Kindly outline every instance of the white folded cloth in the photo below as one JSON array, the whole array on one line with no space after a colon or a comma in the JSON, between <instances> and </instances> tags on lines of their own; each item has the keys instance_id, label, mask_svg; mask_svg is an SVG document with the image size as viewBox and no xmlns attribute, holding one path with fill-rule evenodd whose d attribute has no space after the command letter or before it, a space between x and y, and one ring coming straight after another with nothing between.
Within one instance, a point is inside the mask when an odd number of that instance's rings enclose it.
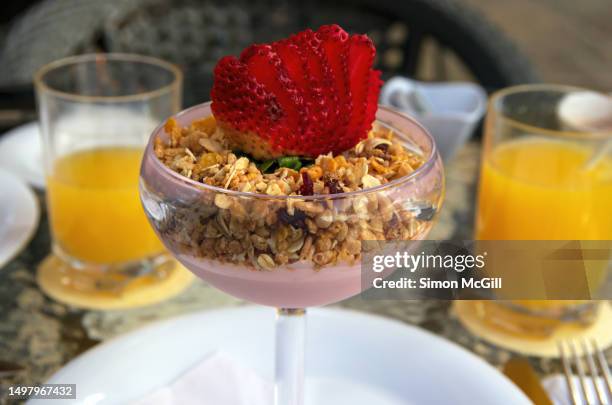
<instances>
[{"instance_id":1,"label":"white folded cloth","mask_svg":"<svg viewBox=\"0 0 612 405\"><path fill-rule=\"evenodd\" d=\"M542 384L548 393L550 398L555 405L573 405L570 393L566 381L565 376L561 375L555 375L545 378L542 382ZM587 387L591 399L591 403L598 404L599 400L593 384L593 379L588 378ZM580 383L578 377L574 376L573 379L573 384L578 390L579 395L581 395L582 391L579 385ZM601 388L604 388L605 381L601 378L597 378L596 383L600 385ZM583 404L588 405L589 403L586 398L582 398ZM612 403L612 397L608 397L608 403Z\"/></svg>"},{"instance_id":2,"label":"white folded cloth","mask_svg":"<svg viewBox=\"0 0 612 405\"><path fill-rule=\"evenodd\" d=\"M203 405L270 405L273 401L273 384L259 376L255 371L248 368L224 352L214 352L166 386L157 389L132 404L135 405ZM573 405L564 375L554 375L543 380L542 384L555 405ZM590 378L587 387L592 398L597 402L597 394ZM596 381L603 388L604 381L600 378ZM578 378L574 376L574 384L578 387L579 382ZM612 398L608 398L608 403L612 403ZM589 404L584 399L583 404Z\"/></svg>"},{"instance_id":3,"label":"white folded cloth","mask_svg":"<svg viewBox=\"0 0 612 405\"><path fill-rule=\"evenodd\" d=\"M273 384L263 379L254 371L242 365L236 360L222 352L214 352L193 368L187 371L168 385L157 389L139 400L132 403L136 405L221 405L270 405L273 401Z\"/></svg>"}]
</instances>

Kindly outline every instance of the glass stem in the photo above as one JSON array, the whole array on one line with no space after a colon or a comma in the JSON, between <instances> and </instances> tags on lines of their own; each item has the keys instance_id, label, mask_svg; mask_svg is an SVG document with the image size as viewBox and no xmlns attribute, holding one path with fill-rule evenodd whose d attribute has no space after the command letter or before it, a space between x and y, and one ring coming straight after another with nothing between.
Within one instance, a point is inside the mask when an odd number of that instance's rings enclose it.
<instances>
[{"instance_id":1,"label":"glass stem","mask_svg":"<svg viewBox=\"0 0 612 405\"><path fill-rule=\"evenodd\" d=\"M297 309L281 308L277 309L276 328L275 363L275 388L274 393L275 401L275 405L303 405L304 401L304 363L305 341L306 309Z\"/></svg>"}]
</instances>

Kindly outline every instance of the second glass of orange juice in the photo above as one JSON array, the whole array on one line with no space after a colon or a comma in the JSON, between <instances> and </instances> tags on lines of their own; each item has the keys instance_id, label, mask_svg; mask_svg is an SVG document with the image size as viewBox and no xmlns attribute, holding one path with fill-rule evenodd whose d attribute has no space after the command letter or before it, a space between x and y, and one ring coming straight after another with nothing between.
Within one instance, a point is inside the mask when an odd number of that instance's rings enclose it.
<instances>
[{"instance_id":1,"label":"second glass of orange juice","mask_svg":"<svg viewBox=\"0 0 612 405\"><path fill-rule=\"evenodd\" d=\"M138 185L138 174L143 151L139 147L117 146L87 149L69 154L56 160L53 172L47 177L48 200L51 217L51 225L58 248L62 253L86 263L109 264L119 264L154 256L163 251L163 247L151 228L142 212L142 208L136 192Z\"/></svg>"},{"instance_id":2,"label":"second glass of orange juice","mask_svg":"<svg viewBox=\"0 0 612 405\"><path fill-rule=\"evenodd\" d=\"M181 85L181 73L174 65L152 58L135 55L111 54L91 54L59 60L42 68L35 77L47 176L47 199L53 252L65 270L60 276L64 285L87 291L119 291L134 279L141 281L149 276L148 283L153 282L161 276L157 270L169 259L144 215L138 195L139 170L146 140L153 129L166 118L180 109Z\"/></svg>"},{"instance_id":3,"label":"second glass of orange juice","mask_svg":"<svg viewBox=\"0 0 612 405\"><path fill-rule=\"evenodd\" d=\"M597 153L612 140L612 129L585 126L573 128L566 126L559 114L559 107L568 96L582 90L561 86L537 85L512 88L499 92L492 98L487 118L480 184L476 226L476 239L484 240L612 240L612 158L609 153ZM578 325L588 325L594 318L598 304L594 301L520 300L516 301L480 303L483 319L508 332L526 336L549 336L558 326L569 322Z\"/></svg>"}]
</instances>

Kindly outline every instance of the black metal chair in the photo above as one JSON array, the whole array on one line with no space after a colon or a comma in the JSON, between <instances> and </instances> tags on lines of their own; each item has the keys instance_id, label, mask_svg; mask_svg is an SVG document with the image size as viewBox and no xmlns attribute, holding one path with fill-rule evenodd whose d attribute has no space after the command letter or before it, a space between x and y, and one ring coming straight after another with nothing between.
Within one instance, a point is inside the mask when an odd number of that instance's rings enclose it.
<instances>
[{"instance_id":1,"label":"black metal chair","mask_svg":"<svg viewBox=\"0 0 612 405\"><path fill-rule=\"evenodd\" d=\"M463 79L474 80L489 90L537 80L537 76L529 62L504 35L480 15L456 0L241 0L229 2L210 0L45 0L32 6L12 24L0 54L0 103L3 96L21 96L25 106L33 106L30 83L33 72L41 65L59 57L92 51L131 52L157 56L178 63L185 71L185 105L208 100L214 64L223 55L237 53L249 43L275 40L307 27L315 28L323 24L338 23L350 32L367 32L376 44L378 51L377 67L383 71L383 79L399 74L423 80L444 80Z\"/></svg>"}]
</instances>

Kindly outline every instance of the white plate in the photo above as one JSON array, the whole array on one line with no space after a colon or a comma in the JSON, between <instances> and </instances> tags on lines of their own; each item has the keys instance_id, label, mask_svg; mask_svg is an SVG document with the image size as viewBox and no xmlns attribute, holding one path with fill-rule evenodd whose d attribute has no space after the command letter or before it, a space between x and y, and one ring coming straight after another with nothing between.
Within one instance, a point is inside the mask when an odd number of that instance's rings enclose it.
<instances>
[{"instance_id":1,"label":"white plate","mask_svg":"<svg viewBox=\"0 0 612 405\"><path fill-rule=\"evenodd\" d=\"M401 404L531 404L522 392L492 366L460 347L421 329L383 318L346 310L314 308L308 313L306 404L396 405ZM48 383L76 383L77 404L122 404L138 398L170 382L213 351L220 350L241 361L265 378L272 379L274 329L274 310L262 307L245 307L196 313L156 323L111 340L81 355L51 377Z\"/></svg>"},{"instance_id":2,"label":"white plate","mask_svg":"<svg viewBox=\"0 0 612 405\"><path fill-rule=\"evenodd\" d=\"M7 171L0 169L0 269L18 253L23 249L32 236L37 226L39 218L39 207L35 196L31 190L18 178Z\"/></svg>"},{"instance_id":3,"label":"white plate","mask_svg":"<svg viewBox=\"0 0 612 405\"><path fill-rule=\"evenodd\" d=\"M0 136L0 168L3 168L13 173L31 185L39 189L45 189L45 179L39 127L37 122L32 122L15 128Z\"/></svg>"}]
</instances>

